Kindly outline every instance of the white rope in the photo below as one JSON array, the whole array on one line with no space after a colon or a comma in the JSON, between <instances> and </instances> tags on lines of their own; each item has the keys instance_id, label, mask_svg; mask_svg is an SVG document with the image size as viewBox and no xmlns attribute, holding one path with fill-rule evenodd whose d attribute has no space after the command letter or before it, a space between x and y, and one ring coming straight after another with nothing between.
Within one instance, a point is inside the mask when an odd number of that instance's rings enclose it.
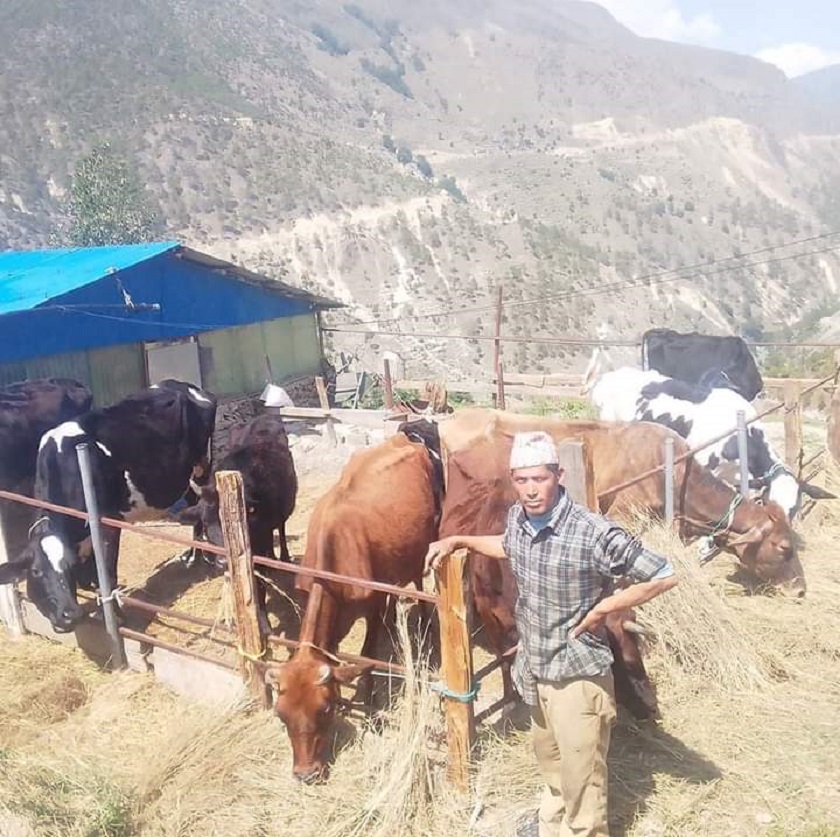
<instances>
[{"instance_id":1,"label":"white rope","mask_svg":"<svg viewBox=\"0 0 840 837\"><path fill-rule=\"evenodd\" d=\"M46 515L42 515L29 527L27 535L27 539L31 539L33 533L37 526L44 522L49 522L50 518Z\"/></svg>"},{"instance_id":2,"label":"white rope","mask_svg":"<svg viewBox=\"0 0 840 837\"><path fill-rule=\"evenodd\" d=\"M123 606L123 601L122 597L123 589L119 587L115 587L109 596L105 597L97 595L96 599L98 606L102 606L107 602L115 602L122 610Z\"/></svg>"}]
</instances>

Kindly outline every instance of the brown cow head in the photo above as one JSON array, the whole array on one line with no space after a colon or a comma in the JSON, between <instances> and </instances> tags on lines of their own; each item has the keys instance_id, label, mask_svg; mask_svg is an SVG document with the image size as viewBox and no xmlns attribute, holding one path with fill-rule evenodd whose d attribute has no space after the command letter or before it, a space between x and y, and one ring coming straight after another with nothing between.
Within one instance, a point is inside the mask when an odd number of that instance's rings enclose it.
<instances>
[{"instance_id":1,"label":"brown cow head","mask_svg":"<svg viewBox=\"0 0 840 837\"><path fill-rule=\"evenodd\" d=\"M727 550L735 553L742 565L760 579L774 586L784 594L801 598L805 596L806 588L803 569L798 557L795 538L787 517L782 507L773 502L754 508L750 528L741 535L730 535L725 545Z\"/></svg>"},{"instance_id":2,"label":"brown cow head","mask_svg":"<svg viewBox=\"0 0 840 837\"><path fill-rule=\"evenodd\" d=\"M368 669L364 666L331 664L322 655L304 647L289 662L266 669L265 681L274 691L274 711L286 726L293 748L293 774L300 782L311 783L325 779L327 774L328 745L334 731L336 710L339 702L341 684L349 684Z\"/></svg>"}]
</instances>

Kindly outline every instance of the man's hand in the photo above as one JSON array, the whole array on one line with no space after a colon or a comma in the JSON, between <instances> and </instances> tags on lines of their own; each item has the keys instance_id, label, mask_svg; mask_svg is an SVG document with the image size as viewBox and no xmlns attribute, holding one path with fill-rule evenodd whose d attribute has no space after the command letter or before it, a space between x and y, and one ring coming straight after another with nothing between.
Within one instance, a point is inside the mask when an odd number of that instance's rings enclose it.
<instances>
[{"instance_id":1,"label":"man's hand","mask_svg":"<svg viewBox=\"0 0 840 837\"><path fill-rule=\"evenodd\" d=\"M442 561L459 548L458 538L451 536L438 541L434 542L429 545L425 559L424 570L424 575L428 575L431 570L437 570L440 568Z\"/></svg>"},{"instance_id":2,"label":"man's hand","mask_svg":"<svg viewBox=\"0 0 840 837\"><path fill-rule=\"evenodd\" d=\"M584 618L569 634L572 639L578 638L583 632L592 632L603 626L608 614L600 610L598 604L588 612Z\"/></svg>"}]
</instances>

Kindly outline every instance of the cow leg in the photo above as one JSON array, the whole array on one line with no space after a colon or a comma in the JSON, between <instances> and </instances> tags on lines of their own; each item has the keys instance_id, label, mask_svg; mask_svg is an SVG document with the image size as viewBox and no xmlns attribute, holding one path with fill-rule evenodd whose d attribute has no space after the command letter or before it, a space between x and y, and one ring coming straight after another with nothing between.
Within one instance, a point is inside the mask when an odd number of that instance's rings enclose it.
<instances>
[{"instance_id":1,"label":"cow leg","mask_svg":"<svg viewBox=\"0 0 840 837\"><path fill-rule=\"evenodd\" d=\"M387 607L387 600L385 595L375 594L365 615L366 627L365 638L361 652L361 656L376 659L377 646L381 634L381 630ZM373 675L370 669L361 674L356 694L358 699L368 706L372 706L373 690Z\"/></svg>"},{"instance_id":2,"label":"cow leg","mask_svg":"<svg viewBox=\"0 0 840 837\"><path fill-rule=\"evenodd\" d=\"M659 713L656 692L650 680L645 668L638 639L623 629L623 620L633 618L632 610L610 615L605 624L609 641L614 657L613 672L617 702L629 710L636 719L657 718Z\"/></svg>"},{"instance_id":3,"label":"cow leg","mask_svg":"<svg viewBox=\"0 0 840 837\"><path fill-rule=\"evenodd\" d=\"M291 558L287 543L285 528L285 521L278 527L278 533L280 544L280 560L290 564Z\"/></svg>"},{"instance_id":4,"label":"cow leg","mask_svg":"<svg viewBox=\"0 0 840 837\"><path fill-rule=\"evenodd\" d=\"M272 530L254 526L251 532L251 545L253 554L259 556L273 559L275 556L273 550L273 539ZM272 632L267 613L268 584L261 578L257 577L255 587L258 611L258 617L261 630L267 635ZM273 580L274 572L265 566L259 568L259 574Z\"/></svg>"}]
</instances>

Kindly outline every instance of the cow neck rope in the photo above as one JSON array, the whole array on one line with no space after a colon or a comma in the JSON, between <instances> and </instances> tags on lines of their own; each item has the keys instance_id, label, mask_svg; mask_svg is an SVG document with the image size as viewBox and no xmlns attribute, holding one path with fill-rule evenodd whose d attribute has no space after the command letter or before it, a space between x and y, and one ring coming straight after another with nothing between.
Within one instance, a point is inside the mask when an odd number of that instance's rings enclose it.
<instances>
[{"instance_id":1,"label":"cow neck rope","mask_svg":"<svg viewBox=\"0 0 840 837\"><path fill-rule=\"evenodd\" d=\"M733 523L736 510L744 498L741 494L736 493L733 497L724 515L713 528L708 537L713 538L719 534L728 534Z\"/></svg>"},{"instance_id":2,"label":"cow neck rope","mask_svg":"<svg viewBox=\"0 0 840 837\"><path fill-rule=\"evenodd\" d=\"M777 474L786 473L793 476L792 471L782 462L776 462L759 480L763 482L765 481L770 482Z\"/></svg>"},{"instance_id":3,"label":"cow neck rope","mask_svg":"<svg viewBox=\"0 0 840 837\"><path fill-rule=\"evenodd\" d=\"M45 522L49 522L49 517L46 515L42 515L34 521L28 530L27 535L27 540L31 539L35 530L40 524Z\"/></svg>"},{"instance_id":4,"label":"cow neck rope","mask_svg":"<svg viewBox=\"0 0 840 837\"><path fill-rule=\"evenodd\" d=\"M728 506L726 511L719 521L712 526L709 532L702 536L712 539L719 535L728 533L733 523L736 510L744 498L739 493L735 493ZM700 526L708 526L705 522L698 520L694 520L683 514L680 517L688 522Z\"/></svg>"}]
</instances>

